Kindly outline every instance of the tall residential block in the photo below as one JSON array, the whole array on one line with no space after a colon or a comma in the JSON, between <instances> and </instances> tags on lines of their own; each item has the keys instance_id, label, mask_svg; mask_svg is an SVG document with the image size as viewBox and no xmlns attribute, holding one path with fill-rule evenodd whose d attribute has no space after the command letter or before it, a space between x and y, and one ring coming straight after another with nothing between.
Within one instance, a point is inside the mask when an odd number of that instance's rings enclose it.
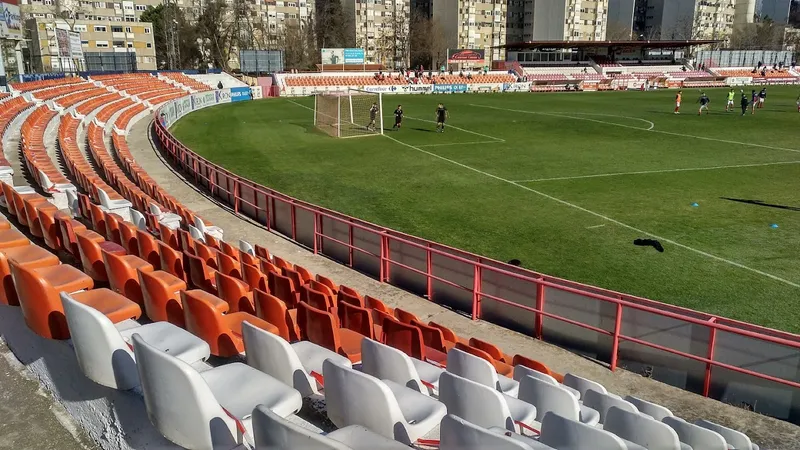
<instances>
[{"instance_id":1,"label":"tall residential block","mask_svg":"<svg viewBox=\"0 0 800 450\"><path fill-rule=\"evenodd\" d=\"M508 0L433 0L432 16L443 28L448 48L484 49L487 60L505 60L505 50L493 48L506 44L507 27Z\"/></svg>"},{"instance_id":2,"label":"tall residential block","mask_svg":"<svg viewBox=\"0 0 800 450\"><path fill-rule=\"evenodd\" d=\"M388 67L407 67L410 48L409 26L410 22L410 0L341 0L342 7L346 18L352 21L355 34L356 47L363 48L368 62L380 63Z\"/></svg>"},{"instance_id":3,"label":"tall residential block","mask_svg":"<svg viewBox=\"0 0 800 450\"><path fill-rule=\"evenodd\" d=\"M723 40L730 36L734 23L734 19L738 20L746 15L749 8L755 4L755 0L611 0L609 7L609 16L631 28L633 35L640 39L682 40L695 39L718 39ZM631 22L626 21L630 16Z\"/></svg>"}]
</instances>

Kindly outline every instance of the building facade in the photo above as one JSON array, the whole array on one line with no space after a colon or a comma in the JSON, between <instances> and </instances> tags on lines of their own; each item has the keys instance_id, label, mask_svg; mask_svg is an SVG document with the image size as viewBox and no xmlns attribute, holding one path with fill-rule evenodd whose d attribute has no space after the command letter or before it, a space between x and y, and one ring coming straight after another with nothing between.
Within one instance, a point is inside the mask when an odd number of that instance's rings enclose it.
<instances>
[{"instance_id":1,"label":"building facade","mask_svg":"<svg viewBox=\"0 0 800 450\"><path fill-rule=\"evenodd\" d=\"M434 0L433 5L433 15L444 29L448 48L484 49L487 60L505 60L505 50L492 48L506 44L508 26L507 22L508 6L508 0Z\"/></svg>"},{"instance_id":2,"label":"building facade","mask_svg":"<svg viewBox=\"0 0 800 450\"><path fill-rule=\"evenodd\" d=\"M152 24L144 22L130 23L115 21L79 20L67 22L60 19L37 19L26 20L26 28L30 36L29 46L30 62L29 72L51 72L93 70L132 70L135 61L135 70L156 70L156 60ZM84 61L68 60L60 58L56 33L56 28L74 31L80 33L81 45L84 56Z\"/></svg>"},{"instance_id":3,"label":"building facade","mask_svg":"<svg viewBox=\"0 0 800 450\"><path fill-rule=\"evenodd\" d=\"M508 0L508 10L509 22L508 27L508 42L553 40L570 41L605 40L608 21L608 10L609 0L553 0L543 1L521 0Z\"/></svg>"},{"instance_id":4,"label":"building facade","mask_svg":"<svg viewBox=\"0 0 800 450\"><path fill-rule=\"evenodd\" d=\"M748 15L747 11L750 6L754 7L756 0L610 0L609 5L609 16L621 24L631 28L632 35L640 39L650 40L663 39L668 40L713 39L725 40L730 36L735 22Z\"/></svg>"},{"instance_id":5,"label":"building facade","mask_svg":"<svg viewBox=\"0 0 800 450\"><path fill-rule=\"evenodd\" d=\"M383 64L387 67L407 67L409 63L410 45L409 29L410 25L410 0L341 0L345 17L353 23L356 47L365 49L366 62Z\"/></svg>"}]
</instances>

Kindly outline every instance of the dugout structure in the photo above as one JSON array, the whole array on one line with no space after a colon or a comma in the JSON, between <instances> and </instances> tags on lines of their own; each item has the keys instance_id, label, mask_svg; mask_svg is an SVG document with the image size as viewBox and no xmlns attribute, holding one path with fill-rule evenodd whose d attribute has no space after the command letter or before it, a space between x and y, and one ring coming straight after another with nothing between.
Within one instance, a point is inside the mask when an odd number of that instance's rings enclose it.
<instances>
[{"instance_id":1,"label":"dugout structure","mask_svg":"<svg viewBox=\"0 0 800 450\"><path fill-rule=\"evenodd\" d=\"M315 127L331 136L339 138L348 138L368 136L383 134L382 94L352 89L345 92L335 93L319 93L315 95L314 120ZM377 105L377 111L372 110L373 103Z\"/></svg>"}]
</instances>

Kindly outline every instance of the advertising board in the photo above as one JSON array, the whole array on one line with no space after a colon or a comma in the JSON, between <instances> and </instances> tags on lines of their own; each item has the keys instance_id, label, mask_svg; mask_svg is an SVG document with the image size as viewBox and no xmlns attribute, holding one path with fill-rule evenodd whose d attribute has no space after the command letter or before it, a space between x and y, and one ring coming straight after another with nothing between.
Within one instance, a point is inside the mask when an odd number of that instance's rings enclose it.
<instances>
[{"instance_id":1,"label":"advertising board","mask_svg":"<svg viewBox=\"0 0 800 450\"><path fill-rule=\"evenodd\" d=\"M468 63L483 64L485 61L485 51L481 49L480 50L466 49L447 49L447 59L448 63Z\"/></svg>"},{"instance_id":2,"label":"advertising board","mask_svg":"<svg viewBox=\"0 0 800 450\"><path fill-rule=\"evenodd\" d=\"M249 87L235 87L230 89L230 102L236 102L243 101L251 99L251 92Z\"/></svg>"}]
</instances>

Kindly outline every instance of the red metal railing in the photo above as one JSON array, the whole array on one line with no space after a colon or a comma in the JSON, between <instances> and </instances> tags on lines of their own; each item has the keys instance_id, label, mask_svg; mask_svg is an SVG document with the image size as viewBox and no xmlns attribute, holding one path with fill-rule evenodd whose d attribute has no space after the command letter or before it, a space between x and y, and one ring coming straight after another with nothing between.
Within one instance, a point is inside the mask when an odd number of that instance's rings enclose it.
<instances>
[{"instance_id":1,"label":"red metal railing","mask_svg":"<svg viewBox=\"0 0 800 450\"><path fill-rule=\"evenodd\" d=\"M794 388L800 388L800 382L733 365L714 359L719 332L724 332L791 349L792 357L800 357L800 336L793 334L716 316L564 280L511 266L433 242L401 233L298 200L238 176L196 154L181 143L165 129L159 121L155 119L156 135L174 162L202 187L206 187L212 196L228 203L237 214L256 219L269 230L274 229L273 220L277 224L277 203L288 205L291 225L290 238L299 244L297 228L299 212L309 213L313 218L313 244L309 247L316 253L324 254L323 243L332 242L347 249L350 267L354 265L354 254L360 254L377 258L379 263L378 280L389 283L392 267L400 268L425 277L427 298L432 299L434 282L468 292L472 298L472 320L481 319L481 303L488 300L534 314L534 338L543 339L544 317L575 326L612 338L609 361L611 371L618 367L618 353L621 342L628 342L706 365L701 394L708 396L712 385L713 371L715 367ZM625 309L644 312L707 329L708 345L703 357L622 333ZM547 311L547 288L614 305L614 325L611 331ZM483 281L486 275L499 275L532 284L535 288L535 308L483 291ZM453 262L469 265L473 273L471 286L464 286L450 279L434 274L433 256L445 258ZM393 244L400 244L425 252L425 270L420 269L394 259L390 249ZM354 230L365 232L380 238L379 253L354 245ZM348 240L336 239L322 229L324 220L347 227ZM252 202L242 197L243 188L252 193ZM253 216L243 214L242 209L254 210Z\"/></svg>"}]
</instances>

